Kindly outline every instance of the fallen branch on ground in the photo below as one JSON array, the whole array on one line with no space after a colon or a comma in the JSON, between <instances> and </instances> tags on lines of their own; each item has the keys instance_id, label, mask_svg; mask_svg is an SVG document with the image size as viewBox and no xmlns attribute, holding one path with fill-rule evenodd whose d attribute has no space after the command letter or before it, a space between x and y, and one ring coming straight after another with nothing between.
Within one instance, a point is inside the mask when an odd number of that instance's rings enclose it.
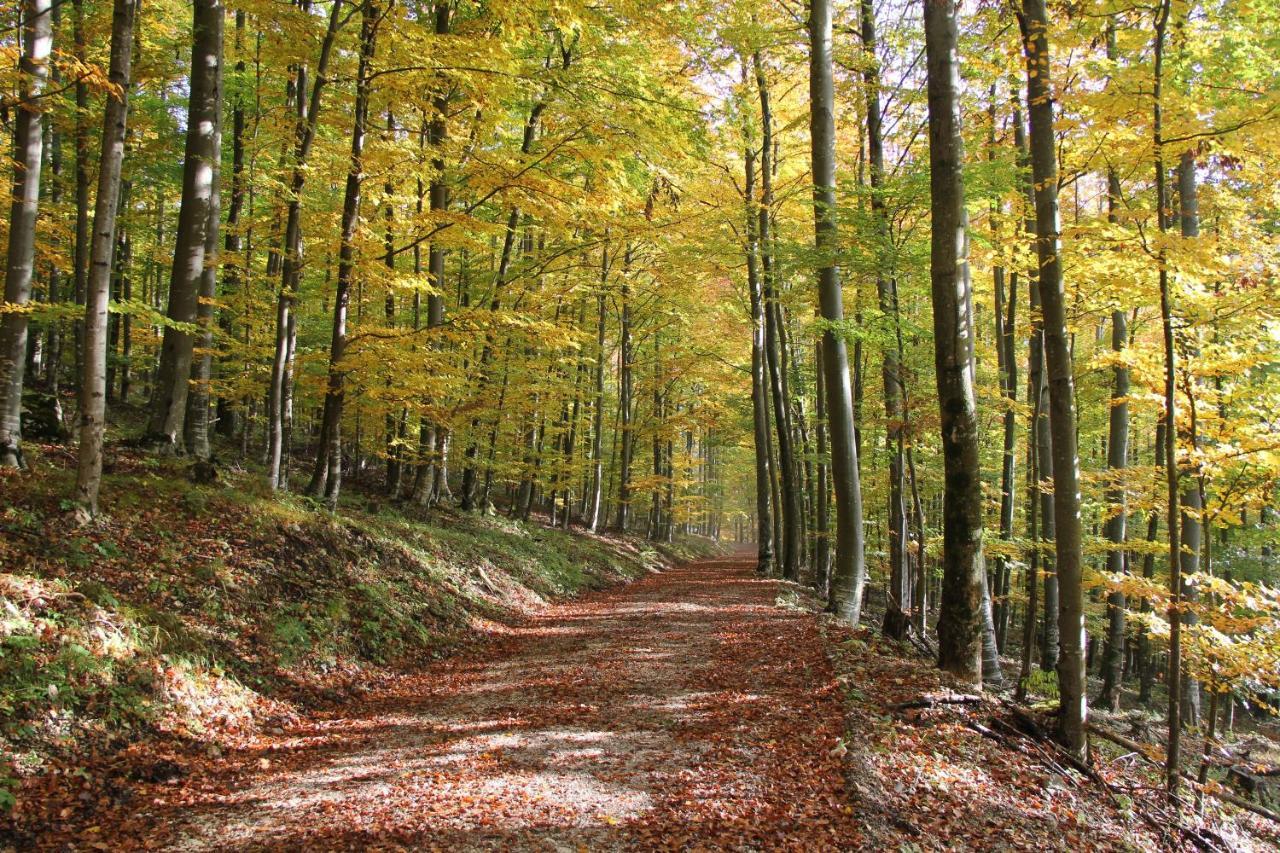
<instances>
[{"instance_id":1,"label":"fallen branch on ground","mask_svg":"<svg viewBox=\"0 0 1280 853\"><path fill-rule=\"evenodd\" d=\"M896 703L886 706L891 710L902 710L932 707L940 705L965 704L977 704L983 702L983 696L974 694L929 693L908 701Z\"/></svg>"},{"instance_id":2,"label":"fallen branch on ground","mask_svg":"<svg viewBox=\"0 0 1280 853\"><path fill-rule=\"evenodd\" d=\"M1195 788L1215 798L1280 824L1280 815L1265 807L1223 789L1220 783L1201 784L1193 774L1180 770L1180 774ZM1156 747L1139 743L1092 722L1086 725L1089 732L1141 755L1152 764L1158 767L1163 766L1165 759L1162 751Z\"/></svg>"}]
</instances>

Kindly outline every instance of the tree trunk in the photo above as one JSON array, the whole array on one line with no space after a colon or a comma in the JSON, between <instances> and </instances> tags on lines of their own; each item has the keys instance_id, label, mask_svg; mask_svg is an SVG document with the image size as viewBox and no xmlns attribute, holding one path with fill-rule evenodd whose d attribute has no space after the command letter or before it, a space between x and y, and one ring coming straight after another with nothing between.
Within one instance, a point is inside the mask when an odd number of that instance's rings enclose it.
<instances>
[{"instance_id":1,"label":"tree trunk","mask_svg":"<svg viewBox=\"0 0 1280 853\"><path fill-rule=\"evenodd\" d=\"M1069 753L1082 760L1088 752L1085 650L1085 621L1082 578L1082 538L1073 369L1069 341L1060 251L1057 157L1046 0L1023 0L1020 20L1027 64L1029 136L1036 216L1036 231L1046 370L1049 388L1049 420L1052 439L1052 467L1054 486L1055 552L1059 599L1058 618L1060 649L1057 664L1061 709L1058 720L1058 735ZM1055 615L1046 609L1046 620Z\"/></svg>"},{"instance_id":2,"label":"tree trunk","mask_svg":"<svg viewBox=\"0 0 1280 853\"><path fill-rule=\"evenodd\" d=\"M22 48L19 60L21 99L15 110L13 154L14 166L3 301L12 306L26 306L30 299L35 257L35 240L43 151L43 95L49 72L49 57L52 45L52 17L50 0L24 0L22 7ZM22 396L26 363L29 314L17 309L0 314L0 467L25 467L21 450L21 422Z\"/></svg>"},{"instance_id":3,"label":"tree trunk","mask_svg":"<svg viewBox=\"0 0 1280 853\"><path fill-rule=\"evenodd\" d=\"M1203 523L1202 471L1189 469L1186 473L1187 481L1180 496L1181 550L1182 600L1194 605L1199 595L1194 576L1200 569L1200 553L1205 541ZM1198 194L1195 157L1192 151L1182 153L1177 170L1180 234L1185 239L1190 240L1199 237ZM1182 726L1195 728L1200 722L1200 681L1184 673L1182 677ZM1198 440L1196 400L1194 394L1196 381L1189 369L1185 370L1190 418L1180 437L1193 459ZM1193 625L1197 620L1193 611L1185 610L1182 617L1183 625ZM1194 357L1197 353L1194 346L1187 345L1187 357Z\"/></svg>"},{"instance_id":4,"label":"tree trunk","mask_svg":"<svg viewBox=\"0 0 1280 853\"><path fill-rule=\"evenodd\" d=\"M278 272L282 279L277 301L275 345L268 396L268 418L267 479L271 490L285 487L287 478L285 459L288 444L292 395L292 368L296 329L294 307L298 294L302 262L301 213L301 197L306 179L308 161L318 121L324 88L328 81L328 68L337 34L343 22L342 14L343 0L333 0L333 5L321 44L309 100L305 99L305 66L297 70L296 97L297 113L294 128L294 153Z\"/></svg>"},{"instance_id":5,"label":"tree trunk","mask_svg":"<svg viewBox=\"0 0 1280 853\"><path fill-rule=\"evenodd\" d=\"M75 304L85 306L89 272L91 235L90 228L90 160L88 85L84 79L77 79L74 88L75 107L74 138L74 175L76 212L75 216L73 285ZM84 0L73 0L73 47L75 59L82 64L88 63L84 27ZM83 368L84 346L84 319L80 318L74 322L73 333L75 362L74 381L79 383Z\"/></svg>"},{"instance_id":6,"label":"tree trunk","mask_svg":"<svg viewBox=\"0 0 1280 853\"><path fill-rule=\"evenodd\" d=\"M170 323L187 326L165 325L145 440L164 451L179 452L189 391L195 337L189 326L196 323L199 298L206 266L206 248L214 243L207 237L211 225L217 228L217 213L211 213L215 205L217 172L220 156L222 56L224 8L221 0L194 0L193 11L192 49L187 134L184 155L182 195L169 288L167 316Z\"/></svg>"},{"instance_id":7,"label":"tree trunk","mask_svg":"<svg viewBox=\"0 0 1280 853\"><path fill-rule=\"evenodd\" d=\"M605 384L605 347L607 323L607 303L604 291L609 269L608 245L607 240L602 249L601 270L601 291L597 297L597 331L594 376L593 412L591 453L592 465L589 508L586 514L586 523L592 533L598 532L602 520L603 479L603 435Z\"/></svg>"},{"instance_id":8,"label":"tree trunk","mask_svg":"<svg viewBox=\"0 0 1280 853\"><path fill-rule=\"evenodd\" d=\"M983 622L982 502L974 379L972 309L967 263L967 243L962 164L963 152L959 113L956 12L951 0L925 0L925 31L927 64L932 225L931 272L936 374L945 475L943 518L942 586L938 630L940 667L971 684L981 685Z\"/></svg>"},{"instance_id":9,"label":"tree trunk","mask_svg":"<svg viewBox=\"0 0 1280 853\"><path fill-rule=\"evenodd\" d=\"M224 13L220 0L211 0L217 11L207 24L214 34L201 34L212 42L210 56L216 65L212 165L202 272L200 276L196 314L197 331L194 335L191 374L184 425L184 438L187 452L200 459L208 459L211 455L209 428L210 410L210 386L213 364L214 301L217 294L217 280L219 269L219 233L221 202L220 187L222 136Z\"/></svg>"},{"instance_id":10,"label":"tree trunk","mask_svg":"<svg viewBox=\"0 0 1280 853\"><path fill-rule=\"evenodd\" d=\"M1124 549L1127 536L1127 502L1123 471L1127 464L1129 419L1128 402L1130 380L1129 371L1123 360L1128 334L1125 310L1117 309L1112 312L1112 350L1116 356L1113 377L1107 444L1107 461L1112 483L1108 492L1109 514L1103 531L1111 547L1107 554L1107 569L1115 579L1128 573L1128 556ZM1123 589L1117 588L1108 595L1108 623L1103 658L1103 683L1097 703L1111 712L1119 712L1122 687L1122 671L1125 630L1126 597ZM1108 170L1108 222L1117 223L1121 188L1119 176L1112 168ZM1107 33L1108 57L1115 59L1115 30L1109 25Z\"/></svg>"},{"instance_id":11,"label":"tree trunk","mask_svg":"<svg viewBox=\"0 0 1280 853\"><path fill-rule=\"evenodd\" d=\"M620 293L620 328L619 389L618 407L620 422L620 435L621 443L617 518L615 528L619 533L626 534L629 519L630 503L630 472L634 448L634 439L632 421L633 369L631 315L629 276L631 248L629 244L625 251Z\"/></svg>"},{"instance_id":12,"label":"tree trunk","mask_svg":"<svg viewBox=\"0 0 1280 853\"><path fill-rule=\"evenodd\" d=\"M242 250L242 238L239 227L246 194L245 167L245 96L242 91L245 81L246 62L238 55L235 67L237 93L232 108L232 169L229 205L226 221L224 249L229 262L224 277L224 291L229 294L237 293L242 287L247 287L248 277L241 277L238 257ZM229 438L234 435L238 418L231 400L221 396L218 398L216 432ZM237 52L241 51L246 22L246 13L238 9L235 18L235 43ZM224 311L219 325L228 338L233 335L228 313Z\"/></svg>"},{"instance_id":13,"label":"tree trunk","mask_svg":"<svg viewBox=\"0 0 1280 853\"><path fill-rule=\"evenodd\" d=\"M84 372L81 380L79 446L76 498L82 512L90 516L97 515L103 460L103 440L106 394L106 341L110 277L121 173L126 133L127 102L131 81L131 61L138 0L114 0L110 54L109 79L120 94L106 97L98 180L98 189L93 222L90 275L87 282L84 348Z\"/></svg>"},{"instance_id":14,"label":"tree trunk","mask_svg":"<svg viewBox=\"0 0 1280 853\"><path fill-rule=\"evenodd\" d=\"M833 483L836 495L836 553L828 605L844 620L856 626L860 620L866 572L863 539L862 499L854 434L853 405L846 341L839 327L843 322L843 304L839 273L834 256L839 242L835 193L835 150L834 89L832 67L832 13L830 0L811 0L808 25L810 42L810 109L811 155L815 209L815 245L819 257L817 274L821 315L825 323L822 342Z\"/></svg>"},{"instance_id":15,"label":"tree trunk","mask_svg":"<svg viewBox=\"0 0 1280 853\"><path fill-rule=\"evenodd\" d=\"M763 576L772 576L776 570L771 490L771 443L765 358L765 334L764 301L759 269L757 222L754 199L756 151L748 138L744 153L745 172L746 240L745 248L752 328L752 403L755 467L757 539L757 572Z\"/></svg>"},{"instance_id":16,"label":"tree trunk","mask_svg":"<svg viewBox=\"0 0 1280 853\"><path fill-rule=\"evenodd\" d=\"M993 266L994 312L997 359L1001 390L1005 405L1002 421L1002 449L1000 519L1000 539L1011 544L1014 536L1018 378L1016 340L1017 272L1008 275L1008 291L1006 295L1006 270L1001 263ZM996 592L1000 599L996 607L995 622L997 646L1005 650L1010 611L1008 598L1011 587L1012 564L1005 556L996 559ZM995 161L996 91L993 84L991 95L989 146L989 161ZM1001 242L1000 228L993 221L992 230L993 245L999 246ZM992 215L1000 213L999 202L993 202Z\"/></svg>"},{"instance_id":17,"label":"tree trunk","mask_svg":"<svg viewBox=\"0 0 1280 853\"><path fill-rule=\"evenodd\" d=\"M790 418L790 399L786 385L778 288L774 271L771 221L773 198L772 178L773 158L772 114L767 83L761 58L758 52L752 58L761 109L762 141L760 150L761 198L758 210L758 242L761 280L763 285L765 328L765 358L768 371L778 451L778 471L780 483L782 540L776 543L782 576L790 580L798 580L802 547L800 494Z\"/></svg>"},{"instance_id":18,"label":"tree trunk","mask_svg":"<svg viewBox=\"0 0 1280 853\"><path fill-rule=\"evenodd\" d=\"M882 376L886 421L886 440L889 457L888 525L889 588L883 630L887 636L900 640L905 639L910 626L909 611L910 576L906 563L907 526L904 498L904 440L905 412L902 375L898 347L892 343L883 347ZM884 152L880 95L880 74L873 0L861 0L860 8L862 48L865 53L863 79L866 96L866 125L871 192L871 208L875 229L877 256L890 250L889 222L884 197ZM892 323L897 333L898 321L897 281L885 272L883 259L876 262L876 281L878 306L883 317Z\"/></svg>"},{"instance_id":19,"label":"tree trunk","mask_svg":"<svg viewBox=\"0 0 1280 853\"><path fill-rule=\"evenodd\" d=\"M319 497L322 490L326 506L335 509L340 495L342 466L340 433L345 395L345 373L341 362L347 346L346 322L355 270L355 238L359 221L363 176L363 151L368 119L370 82L369 77L380 13L373 1L365 0L361 8L361 28L349 165L344 194L341 223L341 234L326 395L321 433L323 443L317 455L310 486L313 496Z\"/></svg>"}]
</instances>

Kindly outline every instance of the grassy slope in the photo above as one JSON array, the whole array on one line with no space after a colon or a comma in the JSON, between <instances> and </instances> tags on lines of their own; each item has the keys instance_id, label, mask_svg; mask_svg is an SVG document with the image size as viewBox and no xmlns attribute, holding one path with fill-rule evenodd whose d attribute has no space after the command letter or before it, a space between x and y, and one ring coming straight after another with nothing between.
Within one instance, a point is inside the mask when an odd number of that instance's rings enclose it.
<instances>
[{"instance_id":1,"label":"grassy slope","mask_svg":"<svg viewBox=\"0 0 1280 853\"><path fill-rule=\"evenodd\" d=\"M64 503L74 476L63 456L39 458L31 472L0 474L0 807L10 805L17 780L70 756L113 749L124 743L156 734L211 744L361 691L396 672L418 665L533 611L547 600L627 580L708 547L695 541L661 553L645 543L572 533L500 519L422 513L414 507L386 507L373 502L337 515L317 510L300 498L267 496L249 475L232 476L226 485L196 486L186 481L179 464L131 454L117 457L104 488L104 521L77 528Z\"/></svg>"}]
</instances>

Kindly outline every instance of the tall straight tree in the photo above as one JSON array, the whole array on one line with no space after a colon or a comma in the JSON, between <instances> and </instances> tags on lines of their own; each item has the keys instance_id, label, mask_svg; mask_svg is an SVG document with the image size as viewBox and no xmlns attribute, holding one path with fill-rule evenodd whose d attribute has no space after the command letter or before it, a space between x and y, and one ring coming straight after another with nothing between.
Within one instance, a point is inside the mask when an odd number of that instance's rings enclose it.
<instances>
[{"instance_id":1,"label":"tall straight tree","mask_svg":"<svg viewBox=\"0 0 1280 853\"><path fill-rule=\"evenodd\" d=\"M924 0L929 128L929 150L932 223L931 272L936 378L945 473L943 516L942 586L938 630L940 667L973 684L982 683L982 605L985 568L982 551L982 504L973 356L974 333L967 256L967 226L964 209L963 148L960 124L956 10L953 0Z\"/></svg>"},{"instance_id":2,"label":"tall straight tree","mask_svg":"<svg viewBox=\"0 0 1280 853\"><path fill-rule=\"evenodd\" d=\"M196 321L202 280L205 274L207 248L215 247L218 216L214 211L217 195L216 183L221 152L221 130L223 36L225 12L222 0L194 0L189 98L181 200L169 289L167 315L147 429L147 441L162 450L179 451L189 392L195 337L192 326Z\"/></svg>"},{"instance_id":3,"label":"tall straight tree","mask_svg":"<svg viewBox=\"0 0 1280 853\"><path fill-rule=\"evenodd\" d=\"M22 5L22 48L19 62L21 93L13 125L13 177L3 302L20 309L30 301L35 257L36 226L43 154L43 95L49 72L48 61L52 44L51 0L25 0ZM24 467L20 448L22 396L26 363L29 316L25 310L9 310L0 315L0 467Z\"/></svg>"},{"instance_id":4,"label":"tall straight tree","mask_svg":"<svg viewBox=\"0 0 1280 853\"><path fill-rule=\"evenodd\" d=\"M1182 560L1179 487L1180 473L1177 454L1177 356L1173 314L1173 297L1166 254L1162 246L1157 258L1164 355L1164 412L1163 451L1167 492L1166 513L1168 546L1169 594L1167 617L1170 632L1166 682L1168 691L1166 769L1166 786L1171 797L1175 796L1180 783L1182 671L1181 628ZM1169 226L1169 206L1168 179L1164 157L1163 118L1163 69L1168 22L1171 14L1172 0L1163 0L1156 11L1153 51L1153 109L1152 118L1155 176L1157 225L1162 234Z\"/></svg>"},{"instance_id":5,"label":"tall straight tree","mask_svg":"<svg viewBox=\"0 0 1280 853\"><path fill-rule=\"evenodd\" d=\"M343 16L344 0L333 0L325 34L322 39L309 98L305 94L305 66L297 69L295 94L297 113L294 125L293 153L279 268L281 283L277 299L275 341L270 384L268 390L268 428L267 477L270 488L275 489L285 484L284 460L287 414L291 396L291 360L293 352L294 308L301 279L302 249L301 211L302 195L308 172L308 163L316 134L324 89L329 80L328 69L336 37L346 20Z\"/></svg>"},{"instance_id":6,"label":"tall straight tree","mask_svg":"<svg viewBox=\"0 0 1280 853\"><path fill-rule=\"evenodd\" d=\"M830 587L830 607L845 620L855 625L860 621L866 572L863 534L862 501L853 418L853 403L847 347L841 327L844 321L840 275L834 259L839 240L835 194L835 133L832 58L832 13L830 0L811 0L808 24L810 46L810 126L819 303L824 326L822 348L833 484L836 495L836 552Z\"/></svg>"},{"instance_id":7,"label":"tall straight tree","mask_svg":"<svg viewBox=\"0 0 1280 853\"><path fill-rule=\"evenodd\" d=\"M355 239L359 221L364 172L364 145L368 122L370 87L370 69L379 21L379 11L372 0L365 0L361 5L361 28L353 122L350 137L350 151L342 212L338 272L335 292L327 386L321 432L322 445L316 457L314 470L308 490L315 497L323 497L329 509L336 508L341 488L341 425L345 395L345 367L342 362L347 346L347 316L355 270Z\"/></svg>"},{"instance_id":8,"label":"tall straight tree","mask_svg":"<svg viewBox=\"0 0 1280 853\"><path fill-rule=\"evenodd\" d=\"M1057 618L1060 643L1057 664L1061 708L1058 720L1058 736L1067 750L1082 760L1088 752L1084 601L1082 578L1082 535L1080 481L1077 442L1074 380L1061 260L1058 197L1058 167L1046 0L1024 0L1019 18L1026 61L1030 148L1036 219L1036 239L1044 344L1044 355L1049 391L1049 424L1052 437L1053 508L1056 532L1055 553L1059 600ZM1046 610L1046 620L1055 616Z\"/></svg>"},{"instance_id":9,"label":"tall straight tree","mask_svg":"<svg viewBox=\"0 0 1280 853\"><path fill-rule=\"evenodd\" d=\"M885 271L883 262L878 262L876 275L877 297L882 316L894 326L894 342L885 346L881 370L884 393L887 450L890 456L888 506L889 593L883 625L885 635L904 640L910 625L907 609L909 605L910 581L906 560L907 529L904 496L905 471L904 430L906 418L898 342L899 330L897 283L893 276ZM872 0L860 0L860 33L864 53L863 80L866 96L866 131L871 190L871 202L878 252L887 251L889 243L889 224L884 195L884 151L880 95L880 76L874 6Z\"/></svg>"},{"instance_id":10,"label":"tall straight tree","mask_svg":"<svg viewBox=\"0 0 1280 853\"><path fill-rule=\"evenodd\" d=\"M1122 306L1112 310L1111 327L1111 347L1116 359L1113 369L1113 385L1110 404L1107 443L1107 466L1113 479L1108 494L1109 514L1103 531L1109 543L1106 568L1116 578L1128 572L1128 556L1124 549L1127 536L1127 503L1122 471L1126 467L1129 447L1129 417L1128 400L1130 385L1129 369L1123 357L1128 337L1127 318ZM1098 704L1112 712L1119 711L1122 686L1125 633L1126 596L1122 588L1116 587L1108 595L1108 622L1103 657L1103 684L1098 697ZM1117 224L1122 190L1119 175L1114 166L1109 164L1107 175L1108 223ZM1108 59L1113 62L1117 58L1115 22L1109 22L1106 33Z\"/></svg>"},{"instance_id":11,"label":"tall straight tree","mask_svg":"<svg viewBox=\"0 0 1280 853\"><path fill-rule=\"evenodd\" d=\"M757 540L757 571L764 576L772 575L775 569L774 525L771 502L771 443L768 404L768 389L765 373L765 327L763 294L760 279L757 240L757 219L754 209L756 151L748 138L744 154L746 219L745 223L746 239L745 247L751 316L752 344L751 362L752 380L752 403L755 470Z\"/></svg>"},{"instance_id":12,"label":"tall straight tree","mask_svg":"<svg viewBox=\"0 0 1280 853\"><path fill-rule=\"evenodd\" d=\"M219 266L221 199L222 103L224 95L223 56L225 19L220 0L216 0L217 14L207 22L211 34L198 34L197 38L208 39L216 56L216 67L214 85L216 91L213 130L213 151L211 185L204 236L205 241L202 272L199 279L196 318L197 329L193 338L193 349L184 428L184 442L188 453L200 459L207 459L211 456L210 437L210 386L213 368L214 318Z\"/></svg>"},{"instance_id":13,"label":"tall straight tree","mask_svg":"<svg viewBox=\"0 0 1280 853\"><path fill-rule=\"evenodd\" d=\"M114 91L107 97L104 112L97 196L93 220L85 321L83 376L80 385L80 438L76 492L80 512L88 516L97 515L102 471L103 434L105 425L108 303L121 175L125 144L135 22L139 0L115 0L113 9L109 77Z\"/></svg>"},{"instance_id":14,"label":"tall straight tree","mask_svg":"<svg viewBox=\"0 0 1280 853\"><path fill-rule=\"evenodd\" d=\"M798 482L793 436L789 389L785 379L785 348L782 339L784 333L773 254L772 221L773 193L773 121L768 85L759 51L752 58L761 111L762 138L760 152L761 193L756 232L760 279L763 285L765 332L765 358L777 438L781 507L782 538L775 546L783 578L798 580L802 546L801 526L802 522L801 486Z\"/></svg>"}]
</instances>

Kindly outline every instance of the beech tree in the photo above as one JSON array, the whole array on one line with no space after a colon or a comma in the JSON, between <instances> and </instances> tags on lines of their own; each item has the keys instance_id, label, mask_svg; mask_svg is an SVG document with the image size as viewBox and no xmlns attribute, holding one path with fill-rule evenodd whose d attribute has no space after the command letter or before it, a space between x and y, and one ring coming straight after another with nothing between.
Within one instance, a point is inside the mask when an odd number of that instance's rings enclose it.
<instances>
[{"instance_id":1,"label":"beech tree","mask_svg":"<svg viewBox=\"0 0 1280 853\"><path fill-rule=\"evenodd\" d=\"M108 299L118 211L119 191L126 136L134 41L134 29L139 0L115 0L112 17L110 60L108 79L112 86L104 111L101 148L90 252L91 265L87 282L84 345L84 373L81 379L79 447L76 487L76 498L81 512L90 516L97 514L103 467L103 438L105 426Z\"/></svg>"},{"instance_id":2,"label":"beech tree","mask_svg":"<svg viewBox=\"0 0 1280 853\"><path fill-rule=\"evenodd\" d=\"M26 366L29 322L25 308L30 299L35 260L36 226L43 160L42 134L44 110L41 98L49 76L48 64L52 43L51 0L24 0L22 7L22 47L19 61L20 99L16 104L13 138L13 156L14 164L5 271L4 298L6 309L0 317L0 467L24 467L21 448L23 389Z\"/></svg>"}]
</instances>

